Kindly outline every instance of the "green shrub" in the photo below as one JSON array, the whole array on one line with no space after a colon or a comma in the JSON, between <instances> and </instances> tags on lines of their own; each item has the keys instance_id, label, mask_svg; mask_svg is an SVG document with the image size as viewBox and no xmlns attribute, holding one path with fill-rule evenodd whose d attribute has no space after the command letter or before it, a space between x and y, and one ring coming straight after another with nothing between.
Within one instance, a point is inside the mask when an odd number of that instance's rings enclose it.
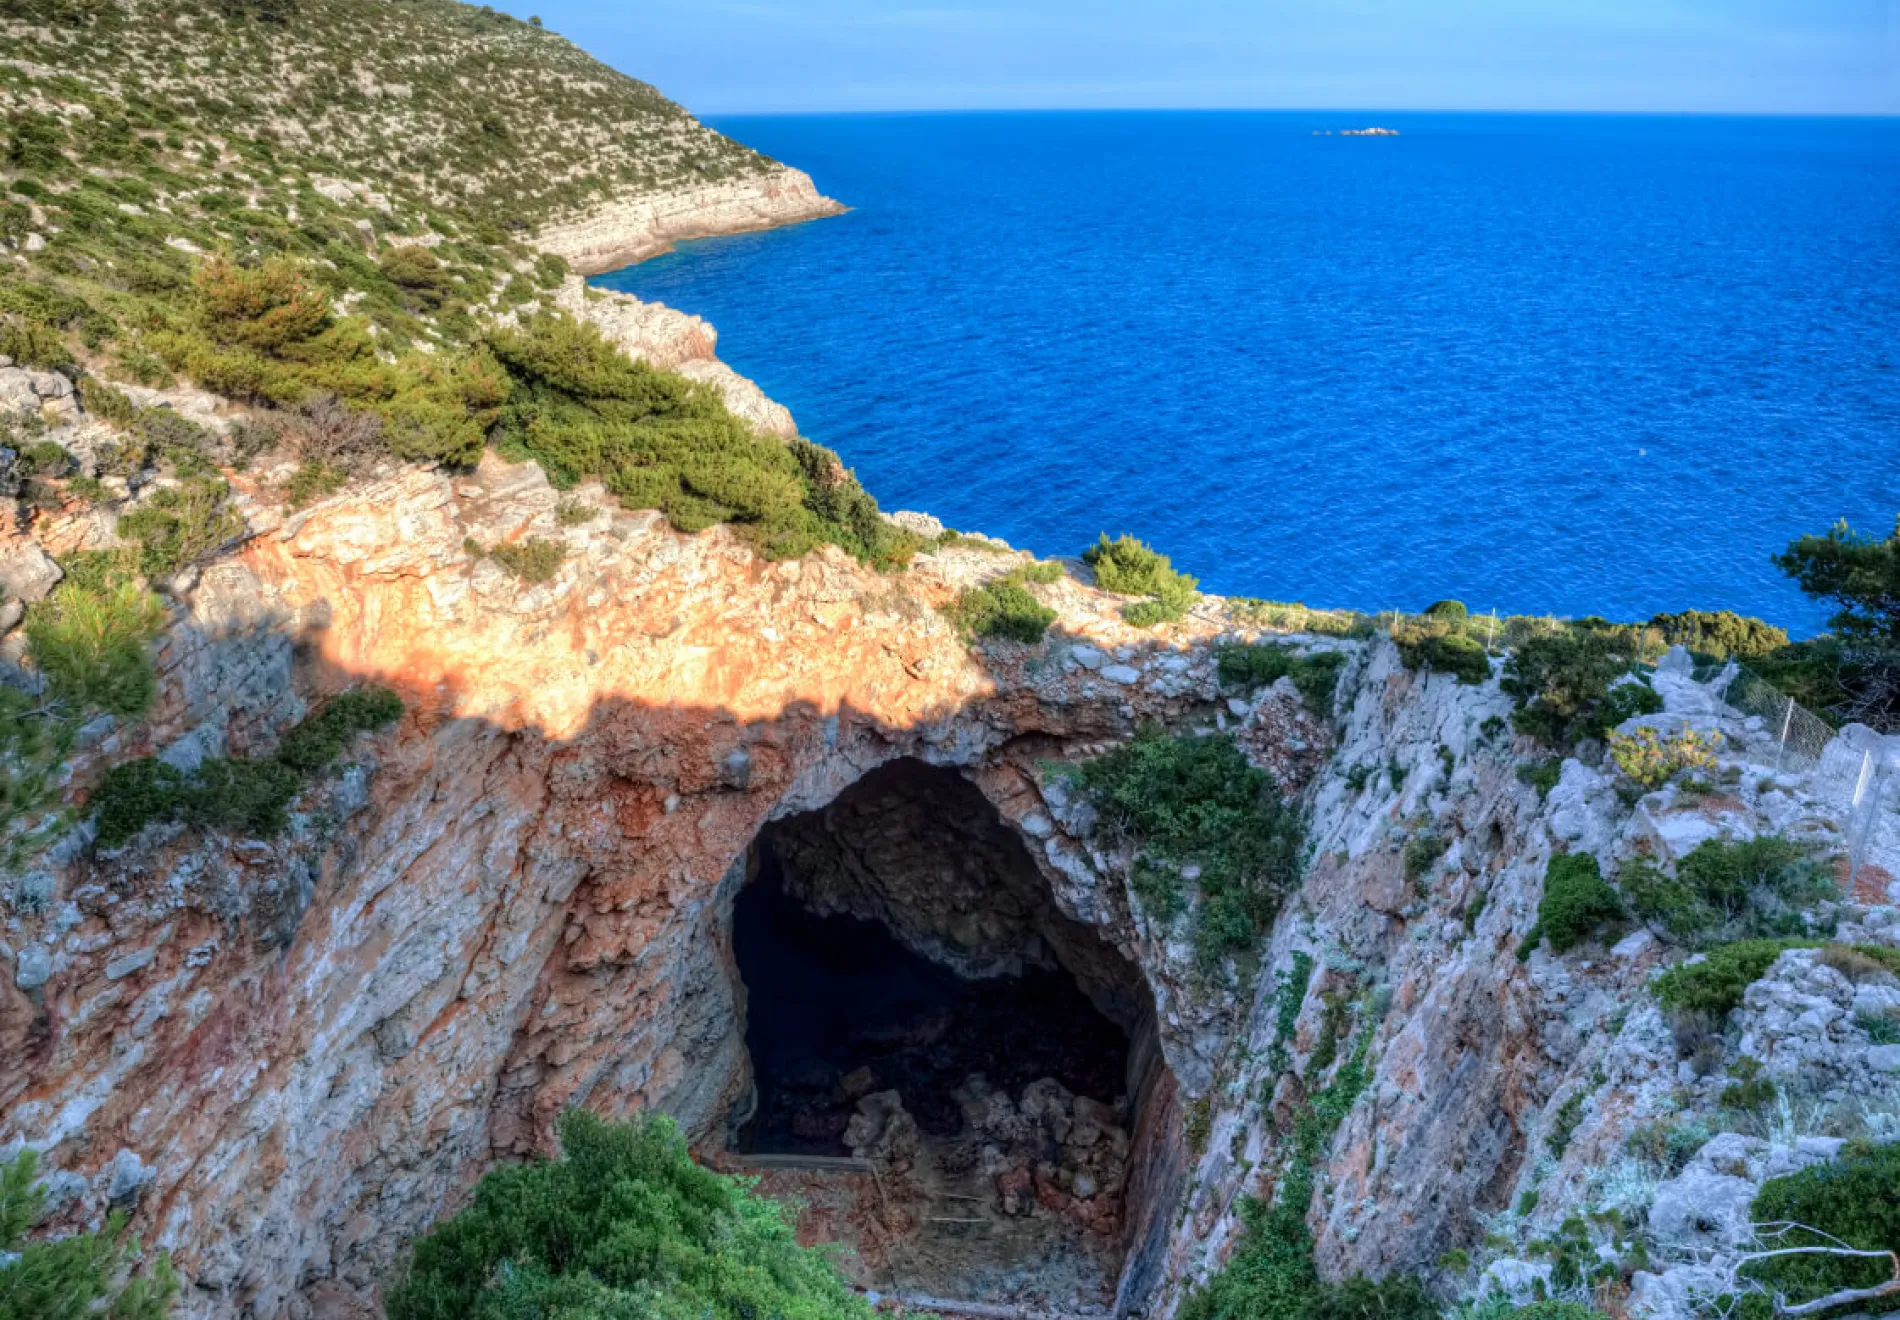
<instances>
[{"instance_id":1,"label":"green shrub","mask_svg":"<svg viewBox=\"0 0 1900 1320\"><path fill-rule=\"evenodd\" d=\"M1449 848L1449 841L1432 831L1428 830L1413 834L1405 846L1403 857L1404 872L1407 880L1414 883L1420 882Z\"/></svg>"},{"instance_id":2,"label":"green shrub","mask_svg":"<svg viewBox=\"0 0 1900 1320\"><path fill-rule=\"evenodd\" d=\"M147 1258L138 1240L127 1233L124 1213L114 1210L100 1232L75 1232L52 1240L29 1239L28 1234L45 1212L45 1191L37 1182L37 1153L27 1147L0 1166L0 1263L0 1320L165 1320L179 1285L164 1252Z\"/></svg>"},{"instance_id":3,"label":"green shrub","mask_svg":"<svg viewBox=\"0 0 1900 1320\"><path fill-rule=\"evenodd\" d=\"M143 716L156 694L156 677L148 649L168 620L166 609L154 595L125 576L122 570L89 572L110 557L102 552L99 558L68 561L68 578L45 600L30 607L25 620L29 655L55 696L82 711L102 711L128 721Z\"/></svg>"},{"instance_id":4,"label":"green shrub","mask_svg":"<svg viewBox=\"0 0 1900 1320\"><path fill-rule=\"evenodd\" d=\"M1199 867L1195 944L1202 970L1211 972L1225 955L1248 955L1277 911L1281 897L1298 883L1303 832L1299 815L1282 801L1272 777L1250 765L1231 737L1221 735L1173 736L1148 725L1126 744L1081 766L1079 780L1107 824L1138 850L1131 879L1146 903L1165 917L1181 909L1182 868Z\"/></svg>"},{"instance_id":5,"label":"green shrub","mask_svg":"<svg viewBox=\"0 0 1900 1320\"><path fill-rule=\"evenodd\" d=\"M569 528L585 524L594 520L604 511L600 507L577 500L563 500L557 504L555 512L557 524L564 528Z\"/></svg>"},{"instance_id":6,"label":"green shrub","mask_svg":"<svg viewBox=\"0 0 1900 1320\"><path fill-rule=\"evenodd\" d=\"M1173 569L1169 558L1128 534L1111 541L1103 532L1097 543L1085 549L1081 557L1094 570L1097 584L1104 590L1118 594L1147 597L1124 608L1123 617L1134 626L1147 627L1180 619L1198 597L1197 580Z\"/></svg>"},{"instance_id":7,"label":"green shrub","mask_svg":"<svg viewBox=\"0 0 1900 1320\"><path fill-rule=\"evenodd\" d=\"M405 1274L388 1292L389 1320L500 1320L526 1316L691 1318L771 1317L775 1320L871 1320L872 1307L846 1287L824 1252L800 1247L781 1207L753 1192L747 1182L695 1166L675 1125L663 1116L617 1125L582 1111L570 1111L560 1121L561 1157L493 1169L477 1184L470 1205L417 1242Z\"/></svg>"},{"instance_id":8,"label":"green shrub","mask_svg":"<svg viewBox=\"0 0 1900 1320\"><path fill-rule=\"evenodd\" d=\"M406 245L386 250L377 261L383 275L402 290L405 300L413 310L432 311L438 310L454 286L453 277L433 251L421 245Z\"/></svg>"},{"instance_id":9,"label":"green shrub","mask_svg":"<svg viewBox=\"0 0 1900 1320\"><path fill-rule=\"evenodd\" d=\"M354 734L380 728L400 717L403 703L392 692L377 688L361 688L340 694L285 735L274 758L208 758L189 774L151 756L125 762L108 769L90 798L98 845L107 849L123 846L152 824L179 822L194 828L225 831L256 838L272 838L289 826L288 809L311 777L329 766Z\"/></svg>"},{"instance_id":10,"label":"green shrub","mask_svg":"<svg viewBox=\"0 0 1900 1320\"><path fill-rule=\"evenodd\" d=\"M1609 1320L1604 1313L1583 1303L1570 1301L1543 1300L1517 1308L1510 1313L1510 1320Z\"/></svg>"},{"instance_id":11,"label":"green shrub","mask_svg":"<svg viewBox=\"0 0 1900 1320\"><path fill-rule=\"evenodd\" d=\"M1424 612L1425 616L1452 621L1462 621L1468 617L1469 611L1463 602L1453 599L1446 599L1435 602L1427 607Z\"/></svg>"},{"instance_id":12,"label":"green shrub","mask_svg":"<svg viewBox=\"0 0 1900 1320\"><path fill-rule=\"evenodd\" d=\"M1722 744L1719 732L1705 735L1688 728L1666 736L1651 726L1638 726L1627 733L1611 729L1607 736L1608 748L1612 761L1629 780L1644 790L1655 790L1684 771L1712 772L1717 766L1716 750Z\"/></svg>"},{"instance_id":13,"label":"green shrub","mask_svg":"<svg viewBox=\"0 0 1900 1320\"><path fill-rule=\"evenodd\" d=\"M1461 683L1469 685L1480 684L1489 678L1491 671L1488 657L1482 644L1472 638L1456 633L1416 633L1400 627L1393 635L1403 663L1410 669L1451 674Z\"/></svg>"},{"instance_id":14,"label":"green shrub","mask_svg":"<svg viewBox=\"0 0 1900 1320\"><path fill-rule=\"evenodd\" d=\"M1692 609L1675 613L1660 613L1650 619L1649 626L1657 630L1666 644L1683 646L1693 652L1724 658L1734 656L1746 660L1776 652L1789 644L1788 633L1759 619L1740 615L1728 610L1706 611Z\"/></svg>"},{"instance_id":15,"label":"green shrub","mask_svg":"<svg viewBox=\"0 0 1900 1320\"><path fill-rule=\"evenodd\" d=\"M883 520L874 502L832 452L799 439L783 444L758 438L728 411L712 390L622 356L593 326L542 314L518 329L496 332L487 342L510 382L494 435L503 451L537 459L560 489L595 476L629 508L658 508L676 529L690 533L728 522L766 558L796 557L830 542L869 562L887 567L905 562L920 541Z\"/></svg>"},{"instance_id":16,"label":"green shrub","mask_svg":"<svg viewBox=\"0 0 1900 1320\"><path fill-rule=\"evenodd\" d=\"M1567 1098L1553 1117L1547 1144L1547 1154L1554 1159L1561 1158L1582 1121L1585 1095L1581 1090Z\"/></svg>"},{"instance_id":17,"label":"green shrub","mask_svg":"<svg viewBox=\"0 0 1900 1320\"><path fill-rule=\"evenodd\" d=\"M506 543L495 546L489 553L493 559L525 583L538 584L550 581L555 577L566 554L565 546L559 542L536 537L531 537L519 543Z\"/></svg>"},{"instance_id":18,"label":"green shrub","mask_svg":"<svg viewBox=\"0 0 1900 1320\"><path fill-rule=\"evenodd\" d=\"M1582 738L1599 736L1612 725L1604 720L1623 708L1602 709L1614 682L1645 657L1648 640L1637 629L1577 623L1555 633L1537 633L1520 640L1505 665L1501 687L1521 703L1513 719L1518 729L1562 747Z\"/></svg>"},{"instance_id":19,"label":"green shrub","mask_svg":"<svg viewBox=\"0 0 1900 1320\"><path fill-rule=\"evenodd\" d=\"M121 538L141 544L139 571L147 577L164 577L226 545L244 534L245 520L228 504L229 487L221 477L203 476L190 478L177 486L161 488L120 516L117 529Z\"/></svg>"},{"instance_id":20,"label":"green shrub","mask_svg":"<svg viewBox=\"0 0 1900 1320\"><path fill-rule=\"evenodd\" d=\"M1630 719L1660 712L1665 708L1662 698L1647 682L1638 680L1613 684L1604 696L1591 721L1591 726L1606 732Z\"/></svg>"},{"instance_id":21,"label":"green shrub","mask_svg":"<svg viewBox=\"0 0 1900 1320\"><path fill-rule=\"evenodd\" d=\"M1775 1247L1836 1246L1834 1239L1858 1250L1900 1252L1900 1144L1849 1146L1838 1160L1764 1182L1752 1205L1752 1219L1757 1223L1802 1225L1774 1240ZM1803 1255L1756 1262L1744 1267L1744 1272L1796 1305L1844 1289L1873 1287L1893 1277L1890 1259L1847 1259L1822 1255ZM1900 1309L1900 1296L1859 1304L1862 1310L1879 1312Z\"/></svg>"},{"instance_id":22,"label":"green shrub","mask_svg":"<svg viewBox=\"0 0 1900 1320\"><path fill-rule=\"evenodd\" d=\"M1345 656L1335 652L1321 652L1302 656L1288 647L1272 644L1225 643L1216 648L1217 674L1223 684L1246 690L1270 685L1282 677L1289 677L1309 708L1320 714L1330 714L1340 672L1344 668Z\"/></svg>"},{"instance_id":23,"label":"green shrub","mask_svg":"<svg viewBox=\"0 0 1900 1320\"><path fill-rule=\"evenodd\" d=\"M1587 852L1554 856L1548 864L1536 930L1549 940L1553 952L1563 953L1592 936L1605 925L1623 917L1623 907L1615 891L1603 880L1597 858Z\"/></svg>"},{"instance_id":24,"label":"green shrub","mask_svg":"<svg viewBox=\"0 0 1900 1320\"><path fill-rule=\"evenodd\" d=\"M313 774L325 769L338 757L356 734L377 731L399 720L405 707L396 693L380 687L366 686L345 691L331 698L315 715L306 718L284 736L276 752L276 760L304 773Z\"/></svg>"},{"instance_id":25,"label":"green shrub","mask_svg":"<svg viewBox=\"0 0 1900 1320\"><path fill-rule=\"evenodd\" d=\"M1637 858L1623 866L1618 883L1636 915L1667 939L1693 949L1749 938L1784 937L1806 933L1807 924L1797 908L1837 896L1837 888L1827 867L1809 847L1776 835L1744 840L1706 840L1679 861L1672 877L1649 859Z\"/></svg>"},{"instance_id":26,"label":"green shrub","mask_svg":"<svg viewBox=\"0 0 1900 1320\"><path fill-rule=\"evenodd\" d=\"M1018 569L980 586L963 590L947 613L963 632L970 637L1009 640L1033 645L1040 642L1058 616L1054 610L1041 604L1025 587L1023 571Z\"/></svg>"},{"instance_id":27,"label":"green shrub","mask_svg":"<svg viewBox=\"0 0 1900 1320\"><path fill-rule=\"evenodd\" d=\"M1720 1020L1740 1004L1747 987L1763 977L1779 956L1791 948L1816 947L1813 943L1794 940L1756 939L1735 942L1710 949L1702 962L1674 966L1651 983L1659 1003L1668 1008L1709 1014Z\"/></svg>"},{"instance_id":28,"label":"green shrub","mask_svg":"<svg viewBox=\"0 0 1900 1320\"><path fill-rule=\"evenodd\" d=\"M1522 764L1516 770L1519 781L1536 789L1541 800L1546 799L1561 779L1563 762L1559 759L1553 758L1542 761Z\"/></svg>"},{"instance_id":29,"label":"green shrub","mask_svg":"<svg viewBox=\"0 0 1900 1320\"><path fill-rule=\"evenodd\" d=\"M322 460L306 459L294 472L286 484L285 497L290 507L296 509L340 491L347 482L347 473L341 468Z\"/></svg>"}]
</instances>

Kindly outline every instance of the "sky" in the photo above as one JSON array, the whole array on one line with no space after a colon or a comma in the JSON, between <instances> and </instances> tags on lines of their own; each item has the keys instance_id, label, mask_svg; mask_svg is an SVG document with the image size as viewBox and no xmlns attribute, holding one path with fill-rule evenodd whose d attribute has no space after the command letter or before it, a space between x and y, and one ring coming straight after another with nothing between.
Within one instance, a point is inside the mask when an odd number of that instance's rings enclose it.
<instances>
[{"instance_id":1,"label":"sky","mask_svg":"<svg viewBox=\"0 0 1900 1320\"><path fill-rule=\"evenodd\" d=\"M1567 110L1900 115L1900 0L921 0L507 0L500 7L544 24L702 115L829 111L1068 108L1286 108Z\"/></svg>"}]
</instances>

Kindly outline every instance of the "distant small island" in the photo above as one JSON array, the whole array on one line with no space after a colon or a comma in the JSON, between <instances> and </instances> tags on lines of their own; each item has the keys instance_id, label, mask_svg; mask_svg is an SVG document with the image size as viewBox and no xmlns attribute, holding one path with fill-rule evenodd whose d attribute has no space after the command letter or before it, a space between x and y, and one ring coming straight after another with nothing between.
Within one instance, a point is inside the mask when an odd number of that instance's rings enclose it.
<instances>
[{"instance_id":1,"label":"distant small island","mask_svg":"<svg viewBox=\"0 0 1900 1320\"><path fill-rule=\"evenodd\" d=\"M1359 129L1339 130L1314 130L1312 136L1366 136L1383 137L1390 136L1395 137L1400 135L1398 130L1376 126Z\"/></svg>"}]
</instances>

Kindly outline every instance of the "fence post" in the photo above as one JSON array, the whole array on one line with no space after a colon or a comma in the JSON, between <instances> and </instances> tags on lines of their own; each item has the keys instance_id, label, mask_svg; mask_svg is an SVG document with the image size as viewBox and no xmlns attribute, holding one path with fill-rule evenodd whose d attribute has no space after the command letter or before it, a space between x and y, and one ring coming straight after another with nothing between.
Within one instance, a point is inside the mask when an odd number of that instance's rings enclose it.
<instances>
[{"instance_id":1,"label":"fence post","mask_svg":"<svg viewBox=\"0 0 1900 1320\"><path fill-rule=\"evenodd\" d=\"M1850 824L1850 869L1847 881L1847 898L1851 901L1859 870L1872 832L1872 825L1877 815L1880 794L1876 793L1863 818ZM1872 765L1871 750L1864 752L1862 766L1857 779L1851 810L1858 810L1866 793Z\"/></svg>"},{"instance_id":2,"label":"fence post","mask_svg":"<svg viewBox=\"0 0 1900 1320\"><path fill-rule=\"evenodd\" d=\"M1795 704L1793 697L1784 694L1787 703L1780 733L1775 768L1776 774L1780 772L1791 725L1792 715Z\"/></svg>"},{"instance_id":3,"label":"fence post","mask_svg":"<svg viewBox=\"0 0 1900 1320\"><path fill-rule=\"evenodd\" d=\"M1497 619L1497 612L1495 607L1488 622L1486 651L1493 649Z\"/></svg>"}]
</instances>

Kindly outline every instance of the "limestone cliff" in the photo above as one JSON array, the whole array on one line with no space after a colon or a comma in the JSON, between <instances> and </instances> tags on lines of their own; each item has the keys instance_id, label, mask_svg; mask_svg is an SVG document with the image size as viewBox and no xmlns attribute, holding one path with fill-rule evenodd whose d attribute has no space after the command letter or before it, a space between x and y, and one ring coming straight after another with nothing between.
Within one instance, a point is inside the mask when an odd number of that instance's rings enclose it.
<instances>
[{"instance_id":1,"label":"limestone cliff","mask_svg":"<svg viewBox=\"0 0 1900 1320\"><path fill-rule=\"evenodd\" d=\"M637 262L665 251L684 240L763 229L839 214L846 208L819 193L807 173L776 163L766 172L729 181L696 184L661 192L629 195L545 225L534 236L537 247L565 258L571 267L582 274L594 274Z\"/></svg>"},{"instance_id":2,"label":"limestone cliff","mask_svg":"<svg viewBox=\"0 0 1900 1320\"><path fill-rule=\"evenodd\" d=\"M246 526L229 550L168 581L158 704L143 723L87 726L63 792L79 808L106 765L149 751L177 761L265 748L323 695L369 679L401 693L408 713L297 801L290 831L270 841L161 825L108 850L82 824L0 893L0 1138L43 1150L66 1227L95 1222L114 1204L177 1259L191 1316L363 1316L404 1248L494 1162L545 1148L562 1109L673 1113L716 1155L751 1086L731 907L760 833L780 821L816 906L878 917L910 945L966 972L1061 965L1133 1039L1123 1209L1063 1198L1064 1211L1119 1227L1121 1314L1162 1314L1235 1245L1242 1196L1272 1194L1301 1110L1358 1058L1369 1073L1322 1153L1310 1220L1327 1274L1425 1270L1450 1294L1492 1285L1524 1296L1552 1267L1528 1247L1581 1209L1642 1206L1655 1253L1629 1304L1669 1316L1732 1246L1748 1192L1771 1172L1827 1156L1848 1124L1890 1131L1896 1053L1859 1024L1900 997L1794 949L1752 988L1720 1058L1685 1062L1644 983L1667 956L1646 934L1562 955L1525 948L1554 854L1675 860L1704 839L1776 832L1832 850L1841 844L1840 778L1888 746L1850 729L1812 770L1776 771L1765 735L1671 661L1653 679L1666 709L1636 722L1725 733L1719 789L1622 795L1603 767L1569 759L1546 798L1516 773L1525 754L1495 676L1475 685L1406 669L1388 639L1272 638L1346 658L1329 710L1284 681L1249 697L1219 685L1213 645L1256 633L1211 599L1179 625L1136 631L1078 571L1032 591L1058 615L1048 641L972 648L936 607L1025 560L980 538L944 545L885 575L833 549L771 564L724 528L683 536L655 512L620 510L597 485L557 493L537 468L488 458L473 472L400 467L292 512L269 459L231 476ZM1198 970L1186 917L1161 920L1130 885L1131 857L1057 768L1099 754L1151 720L1176 730L1227 729L1301 806L1311 844L1303 881L1269 934L1257 975ZM1807 1105L1779 1126L1721 1136L1681 1169L1645 1165L1628 1141L1645 1123L1710 1121L1743 1053ZM15 507L0 563L9 596L42 596L59 574L47 553L111 542L110 517L97 509ZM715 362L710 326L571 286L557 295L629 348L671 365ZM1900 946L1891 837L1836 910L1837 939ZM32 400L74 454L94 428L62 376L7 367L0 391ZM534 538L559 542L565 556L549 581L527 584L475 548ZM945 821L929 775L954 775L987 810ZM201 395L166 397L220 425L230 410ZM1722 1223L1684 1211L1720 1193Z\"/></svg>"}]
</instances>

